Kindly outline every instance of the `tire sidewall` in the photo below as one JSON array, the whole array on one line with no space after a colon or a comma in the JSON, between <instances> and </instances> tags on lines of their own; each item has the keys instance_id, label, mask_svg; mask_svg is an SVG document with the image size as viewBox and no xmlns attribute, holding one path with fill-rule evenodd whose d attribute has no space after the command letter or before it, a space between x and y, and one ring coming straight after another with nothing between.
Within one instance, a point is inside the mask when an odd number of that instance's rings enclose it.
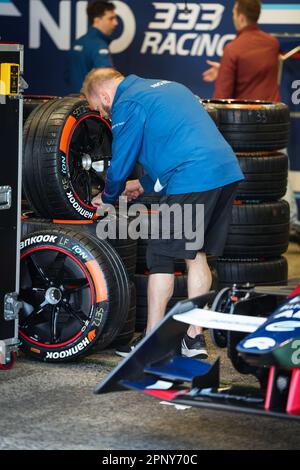
<instances>
[{"instance_id":1,"label":"tire sidewall","mask_svg":"<svg viewBox=\"0 0 300 470\"><path fill-rule=\"evenodd\" d=\"M107 126L108 129L111 129L109 123L105 120L96 112L91 110L84 99L76 104L66 118L66 119L62 128L59 140L59 150L58 148L59 157L57 161L57 170L61 180L62 190L62 196L65 201L64 204L70 206L70 210L74 213L74 217L79 216L83 219L92 220L96 212L96 208L89 206L82 201L76 192L72 184L70 173L69 149L72 138L77 127L81 122L89 117L97 119Z\"/></svg>"},{"instance_id":2,"label":"tire sidewall","mask_svg":"<svg viewBox=\"0 0 300 470\"><path fill-rule=\"evenodd\" d=\"M95 344L105 325L108 314L108 299L104 297L100 299L95 286L95 275L92 271L90 262L94 262L94 257L86 247L78 240L55 230L44 230L29 235L21 240L21 262L30 253L38 250L49 249L60 251L68 254L81 268L85 274L88 280L93 301L90 310L87 321L80 331L80 335L65 344L56 346L44 344L40 343L37 339L28 337L20 330L21 350L32 357L41 361L50 362L62 362L73 361L79 356L83 355ZM107 286L103 286L103 291L107 290Z\"/></svg>"}]
</instances>

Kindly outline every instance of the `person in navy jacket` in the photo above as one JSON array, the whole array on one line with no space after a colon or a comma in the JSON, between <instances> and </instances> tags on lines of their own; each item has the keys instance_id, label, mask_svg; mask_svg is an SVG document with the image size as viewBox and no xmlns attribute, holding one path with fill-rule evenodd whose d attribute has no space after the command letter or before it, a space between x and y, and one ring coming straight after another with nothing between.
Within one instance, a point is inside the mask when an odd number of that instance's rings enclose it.
<instances>
[{"instance_id":1,"label":"person in navy jacket","mask_svg":"<svg viewBox=\"0 0 300 470\"><path fill-rule=\"evenodd\" d=\"M109 45L111 41L111 36L118 24L117 16L115 10L115 4L103 1L96 1L87 5L87 14L89 19L90 27L87 33L81 37L73 44L69 55L67 77L67 82L70 92L75 93L79 93L81 89L84 79L88 72L94 68L102 68L113 67L113 61L109 49Z\"/></svg>"},{"instance_id":2,"label":"person in navy jacket","mask_svg":"<svg viewBox=\"0 0 300 470\"><path fill-rule=\"evenodd\" d=\"M236 193L238 182L244 179L237 158L196 96L187 88L181 84L165 80L144 79L135 75L123 76L115 69L95 69L88 74L83 85L82 92L88 100L91 107L106 117L111 117L113 138L111 166L108 170L104 192L93 199L93 204L98 208L108 203L115 203L120 195L124 193L131 201L146 192L165 192L159 201L169 207L178 204L182 207L189 205L192 209L190 223L194 233L202 229L204 233L204 241L192 249L187 248L187 238L183 232L179 238L173 226L167 239L163 237L161 232L158 240L149 240L147 251L147 262L149 271L148 296L148 315L147 332L150 332L163 317L174 288L174 259L186 259L188 274L188 297L192 298L206 293L210 290L212 279L206 256L208 254L216 256L222 255L230 221L232 203ZM182 341L182 354L191 357L208 357L201 327L190 326ZM137 163L141 164L147 174L139 180L127 181ZM200 205L204 206L204 226L196 220L196 208ZM127 355L135 345L117 349L121 356Z\"/></svg>"}]
</instances>

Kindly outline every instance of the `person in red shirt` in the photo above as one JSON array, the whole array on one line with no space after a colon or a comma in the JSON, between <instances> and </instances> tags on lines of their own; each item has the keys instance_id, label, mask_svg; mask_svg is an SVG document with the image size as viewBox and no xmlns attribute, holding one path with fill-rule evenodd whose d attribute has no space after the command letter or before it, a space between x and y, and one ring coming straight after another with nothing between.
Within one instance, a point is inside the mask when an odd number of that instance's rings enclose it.
<instances>
[{"instance_id":1,"label":"person in red shirt","mask_svg":"<svg viewBox=\"0 0 300 470\"><path fill-rule=\"evenodd\" d=\"M280 46L278 40L274 37L262 31L258 26L257 22L259 18L261 10L261 4L260 0L236 0L233 10L233 21L238 34L236 38L224 48L224 53L220 64L216 62L207 61L212 67L203 73L203 79L206 81L216 81L215 89L213 99L228 99L226 98L238 99L280 101L280 96L278 82L278 75Z\"/></svg>"},{"instance_id":2,"label":"person in red shirt","mask_svg":"<svg viewBox=\"0 0 300 470\"><path fill-rule=\"evenodd\" d=\"M280 47L279 42L275 37L262 31L257 25L261 10L261 0L236 0L233 9L233 22L237 32L237 37L224 48L224 52L221 62L207 61L211 67L203 73L203 79L208 82L216 81L213 99L220 99L260 100L277 102L281 100L278 80ZM287 193L284 198L290 204L291 214L291 240L300 242L300 224L295 197L289 179Z\"/></svg>"}]
</instances>

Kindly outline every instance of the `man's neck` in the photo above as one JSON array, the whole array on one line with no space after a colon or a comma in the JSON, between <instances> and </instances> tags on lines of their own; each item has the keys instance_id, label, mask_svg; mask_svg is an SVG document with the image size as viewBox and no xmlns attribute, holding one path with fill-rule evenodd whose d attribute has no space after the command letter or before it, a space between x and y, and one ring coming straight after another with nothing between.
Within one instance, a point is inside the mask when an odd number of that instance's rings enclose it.
<instances>
[{"instance_id":1,"label":"man's neck","mask_svg":"<svg viewBox=\"0 0 300 470\"><path fill-rule=\"evenodd\" d=\"M258 27L257 23L253 22L245 22L247 23L243 23L245 24L239 28L238 33L242 32L244 30L249 27Z\"/></svg>"},{"instance_id":2,"label":"man's neck","mask_svg":"<svg viewBox=\"0 0 300 470\"><path fill-rule=\"evenodd\" d=\"M96 29L98 31L105 36L107 36L101 29L100 27L93 24L92 27Z\"/></svg>"},{"instance_id":3,"label":"man's neck","mask_svg":"<svg viewBox=\"0 0 300 470\"><path fill-rule=\"evenodd\" d=\"M111 94L112 103L114 102L117 91L120 84L124 81L125 77L121 78L119 78L115 79L113 88L112 89L112 96Z\"/></svg>"}]
</instances>

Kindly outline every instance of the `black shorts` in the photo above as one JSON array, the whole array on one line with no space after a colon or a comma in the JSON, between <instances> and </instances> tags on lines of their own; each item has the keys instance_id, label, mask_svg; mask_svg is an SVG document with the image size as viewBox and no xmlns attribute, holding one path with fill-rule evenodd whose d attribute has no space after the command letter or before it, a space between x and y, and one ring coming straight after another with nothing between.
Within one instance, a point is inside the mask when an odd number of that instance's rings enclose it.
<instances>
[{"instance_id":1,"label":"black shorts","mask_svg":"<svg viewBox=\"0 0 300 470\"><path fill-rule=\"evenodd\" d=\"M195 193L163 196L160 201L160 205L165 204L168 206L175 204L184 205L189 204L191 209L191 226L193 233L197 233L201 230L204 234L204 240L199 244L193 243L193 249L187 248L193 240L185 236L184 230L178 235L178 227L174 227L174 219L171 219L170 233L168 239L163 238L161 227L160 228L158 239L149 239L147 249L147 264L150 274L161 273L174 273L174 259L194 260L199 251L204 252L208 255L219 256L223 254L232 213L232 205L236 195L238 183L236 182L210 191ZM196 205L203 205L204 213L204 218L200 226L199 217L196 216Z\"/></svg>"}]
</instances>

